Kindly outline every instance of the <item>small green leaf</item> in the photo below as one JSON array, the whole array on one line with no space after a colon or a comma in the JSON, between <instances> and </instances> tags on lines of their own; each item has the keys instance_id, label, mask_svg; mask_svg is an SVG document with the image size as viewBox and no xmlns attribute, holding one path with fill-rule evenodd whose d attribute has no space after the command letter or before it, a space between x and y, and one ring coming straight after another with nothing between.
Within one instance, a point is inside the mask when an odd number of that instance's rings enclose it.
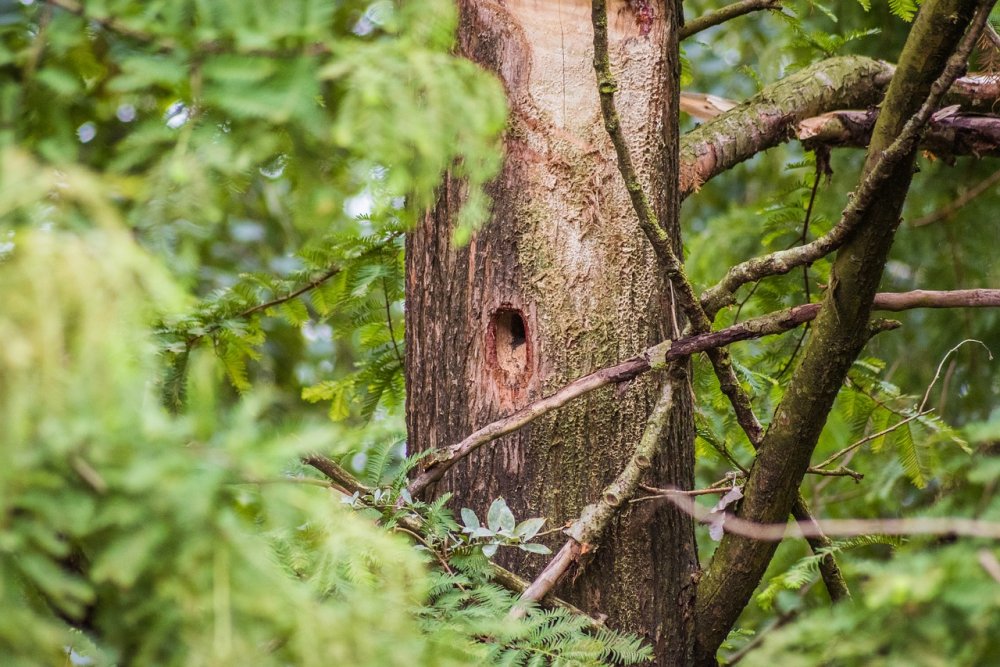
<instances>
[{"instance_id":1,"label":"small green leaf","mask_svg":"<svg viewBox=\"0 0 1000 667\"><path fill-rule=\"evenodd\" d=\"M470 532L480 527L479 521L474 511L468 508L461 508L461 515L463 523L468 530L465 532Z\"/></svg>"},{"instance_id":2,"label":"small green leaf","mask_svg":"<svg viewBox=\"0 0 1000 667\"><path fill-rule=\"evenodd\" d=\"M536 543L527 543L518 545L519 549L527 552L539 554L552 554L551 549L542 544Z\"/></svg>"},{"instance_id":3,"label":"small green leaf","mask_svg":"<svg viewBox=\"0 0 1000 667\"><path fill-rule=\"evenodd\" d=\"M526 541L532 539L539 531L545 522L545 518L531 518L519 523L514 530L514 535Z\"/></svg>"},{"instance_id":4,"label":"small green leaf","mask_svg":"<svg viewBox=\"0 0 1000 667\"><path fill-rule=\"evenodd\" d=\"M497 533L502 528L501 521L501 513L505 510L510 511L503 497L501 497L494 500L488 511L487 520L487 524L490 530Z\"/></svg>"}]
</instances>

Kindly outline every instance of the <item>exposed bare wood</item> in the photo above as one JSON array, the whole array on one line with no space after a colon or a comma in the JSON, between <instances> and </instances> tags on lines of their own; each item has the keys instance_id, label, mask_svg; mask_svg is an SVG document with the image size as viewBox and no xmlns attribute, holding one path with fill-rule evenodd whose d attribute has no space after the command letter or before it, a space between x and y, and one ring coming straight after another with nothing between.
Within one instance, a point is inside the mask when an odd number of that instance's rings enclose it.
<instances>
[{"instance_id":1,"label":"exposed bare wood","mask_svg":"<svg viewBox=\"0 0 1000 667\"><path fill-rule=\"evenodd\" d=\"M956 156L993 157L1000 156L1000 117L960 113L956 112L933 117L920 143L922 148L942 158L949 159ZM813 148L818 145L833 147L866 147L878 116L877 108L864 111L834 111L815 117L803 120L796 129L796 135L804 144L806 148Z\"/></svg>"}]
</instances>

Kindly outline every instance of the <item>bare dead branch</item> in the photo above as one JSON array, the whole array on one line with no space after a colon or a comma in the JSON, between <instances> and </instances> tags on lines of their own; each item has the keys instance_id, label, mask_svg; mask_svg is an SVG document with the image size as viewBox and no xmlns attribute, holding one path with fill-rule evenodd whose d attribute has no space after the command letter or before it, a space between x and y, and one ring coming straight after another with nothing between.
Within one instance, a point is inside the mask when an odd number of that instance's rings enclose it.
<instances>
[{"instance_id":1,"label":"bare dead branch","mask_svg":"<svg viewBox=\"0 0 1000 667\"><path fill-rule=\"evenodd\" d=\"M865 444L888 434L907 424L928 414L933 411L928 410L913 414L888 427L877 432L868 435L864 437L833 454L823 461L814 467L822 469L840 457L860 447Z\"/></svg>"},{"instance_id":2,"label":"bare dead branch","mask_svg":"<svg viewBox=\"0 0 1000 667\"><path fill-rule=\"evenodd\" d=\"M742 519L733 515L727 515L724 526L725 532L765 542L777 542L789 537L811 537L823 534L829 536L848 537L877 534L884 535L941 535L1000 540L1000 523L955 517L938 518L878 519L818 519L813 523L790 522L786 523L758 523ZM718 516L694 502L691 498L676 494L664 495L670 502L701 523L714 523Z\"/></svg>"},{"instance_id":3,"label":"bare dead branch","mask_svg":"<svg viewBox=\"0 0 1000 667\"><path fill-rule=\"evenodd\" d=\"M551 592L567 569L577 560L583 551L583 546L574 539L570 538L550 561L544 569L521 595L520 602L537 601L542 599ZM511 609L510 616L514 618L521 618L527 613L527 606L519 603Z\"/></svg>"},{"instance_id":4,"label":"bare dead branch","mask_svg":"<svg viewBox=\"0 0 1000 667\"><path fill-rule=\"evenodd\" d=\"M855 482L859 482L864 479L864 474L843 466L833 469L826 469L819 466L810 466L807 470L807 474L829 477L851 477Z\"/></svg>"},{"instance_id":5,"label":"bare dead branch","mask_svg":"<svg viewBox=\"0 0 1000 667\"><path fill-rule=\"evenodd\" d=\"M968 289L944 291L918 290L896 293L879 293L875 295L874 304L875 309L879 310L896 312L919 308L965 308L996 307L1000 306L1000 289Z\"/></svg>"},{"instance_id":6,"label":"bare dead branch","mask_svg":"<svg viewBox=\"0 0 1000 667\"><path fill-rule=\"evenodd\" d=\"M357 493L362 495L372 492L371 488L363 484L346 470L330 458L317 454L302 457L302 462L314 468L339 486L349 494Z\"/></svg>"},{"instance_id":7,"label":"bare dead branch","mask_svg":"<svg viewBox=\"0 0 1000 667\"><path fill-rule=\"evenodd\" d=\"M750 13L763 10L770 10L781 11L781 0L740 0L687 22L680 30L679 39L683 40L709 28Z\"/></svg>"},{"instance_id":8,"label":"bare dead branch","mask_svg":"<svg viewBox=\"0 0 1000 667\"><path fill-rule=\"evenodd\" d=\"M598 500L589 504L582 510L578 519L564 531L570 538L521 597L521 601L536 601L549 592L578 557L593 548L622 507L634 496L659 447L673 409L673 397L676 383L686 386L687 376L683 373L676 373L667 378L663 385L660 397L646 423L640 442L622 471L602 492ZM523 615L523 607L519 604L510 613L514 616Z\"/></svg>"},{"instance_id":9,"label":"bare dead branch","mask_svg":"<svg viewBox=\"0 0 1000 667\"><path fill-rule=\"evenodd\" d=\"M502 436L516 431L540 417L596 389L630 380L654 368L664 368L667 362L737 342L785 332L816 317L820 303L802 305L748 320L722 330L689 336L675 341L664 341L617 365L601 369L570 382L559 390L475 431L457 444L439 450L428 457L425 469L409 484L409 492L415 496L442 477L451 466L480 447ZM874 308L896 311L918 308L1000 307L1000 288L948 291L916 291L901 293L882 293L875 295Z\"/></svg>"},{"instance_id":10,"label":"bare dead branch","mask_svg":"<svg viewBox=\"0 0 1000 667\"><path fill-rule=\"evenodd\" d=\"M951 159L957 156L992 157L1000 156L1000 117L959 113L955 109L953 113L933 117L920 143L922 148L944 159ZM830 147L867 147L877 119L878 108L863 111L839 110L803 120L796 128L796 136L808 150L820 145Z\"/></svg>"}]
</instances>

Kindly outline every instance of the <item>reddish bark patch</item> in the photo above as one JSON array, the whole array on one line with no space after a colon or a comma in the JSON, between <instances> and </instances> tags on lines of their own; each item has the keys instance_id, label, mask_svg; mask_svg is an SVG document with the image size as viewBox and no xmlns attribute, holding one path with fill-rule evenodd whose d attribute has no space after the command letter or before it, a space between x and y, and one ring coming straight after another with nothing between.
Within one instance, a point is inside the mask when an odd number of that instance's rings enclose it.
<instances>
[{"instance_id":1,"label":"reddish bark patch","mask_svg":"<svg viewBox=\"0 0 1000 667\"><path fill-rule=\"evenodd\" d=\"M487 343L488 363L501 389L510 391L515 396L520 394L527 385L530 375L529 371L532 354L528 328L523 312L505 303L492 314L487 332Z\"/></svg>"},{"instance_id":2,"label":"reddish bark patch","mask_svg":"<svg viewBox=\"0 0 1000 667\"><path fill-rule=\"evenodd\" d=\"M628 6L634 15L640 30L640 35L644 37L650 33L654 19L654 11L649 0L628 0Z\"/></svg>"}]
</instances>

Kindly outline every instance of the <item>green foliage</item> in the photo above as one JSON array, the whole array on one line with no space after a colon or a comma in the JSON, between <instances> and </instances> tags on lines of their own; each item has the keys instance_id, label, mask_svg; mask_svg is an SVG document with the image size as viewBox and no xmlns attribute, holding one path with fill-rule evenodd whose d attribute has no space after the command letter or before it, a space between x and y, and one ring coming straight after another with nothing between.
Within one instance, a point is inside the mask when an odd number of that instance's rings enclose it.
<instances>
[{"instance_id":1,"label":"green foliage","mask_svg":"<svg viewBox=\"0 0 1000 667\"><path fill-rule=\"evenodd\" d=\"M763 589L756 594L755 599L758 605L767 610L771 609L778 594L784 591L801 590L805 585L815 583L819 577L819 567L824 558L837 555L853 549L875 545L899 546L903 541L898 537L879 535L868 535L835 542L828 548L818 550L817 553L804 557L778 575L772 578Z\"/></svg>"},{"instance_id":2,"label":"green foliage","mask_svg":"<svg viewBox=\"0 0 1000 667\"><path fill-rule=\"evenodd\" d=\"M888 0L889 6L893 14L907 22L912 21L919 7L919 2L916 0Z\"/></svg>"},{"instance_id":3,"label":"green foliage","mask_svg":"<svg viewBox=\"0 0 1000 667\"><path fill-rule=\"evenodd\" d=\"M859 566L859 571L865 578L859 592L863 601L815 611L766 637L761 647L746 655L745 665L820 665L941 665L948 664L981 665L995 664L1000 658L1000 647L995 640L1000 627L1000 588L980 564L981 559L996 558L996 550L988 547L956 544L908 551L887 562L869 561ZM842 638L838 641L829 641L830 636Z\"/></svg>"},{"instance_id":4,"label":"green foliage","mask_svg":"<svg viewBox=\"0 0 1000 667\"><path fill-rule=\"evenodd\" d=\"M0 413L5 425L0 441L9 459L0 476L2 531L0 550L0 595L11 616L0 628L0 648L11 665L61 660L66 648L99 664L433 664L603 664L612 659L624 665L644 661L650 653L636 639L590 628L590 620L565 612L533 612L524 621L504 620L517 595L493 585L483 552L499 542L527 547L542 525L536 518L516 524L502 500L493 504L488 521L490 534L473 538L460 532L441 498L429 505L411 502L395 510L404 478L358 502L376 510L390 532L414 517L429 527L421 546L455 553L447 573L429 577L419 551L331 501L328 492L302 478L274 477L290 461L319 447L328 433L319 427L286 431L260 427L265 398L250 396L231 411L213 413L207 387L191 385L199 403L174 418L164 412L151 392L157 350L143 333L153 314L149 305L177 302L178 295L165 272L126 235L100 231L78 234L27 231L15 236L16 250L0 267L0 288L10 295L0 327L6 345L0 359ZM384 478L388 447L370 457L369 477ZM70 630L70 623L88 628L85 636Z\"/></svg>"},{"instance_id":5,"label":"green foliage","mask_svg":"<svg viewBox=\"0 0 1000 667\"><path fill-rule=\"evenodd\" d=\"M512 619L508 613L519 603L517 594L494 583L494 571L489 561L500 547L516 547L532 553L548 554L548 547L533 542L544 522L543 518L530 518L518 523L504 500L499 498L491 504L484 526L472 510L463 507L461 514L464 526L459 526L447 506L451 494L446 494L429 503L411 498L405 488L407 468L416 462L412 460L404 465L389 487L373 489L367 493L356 492L344 502L375 517L388 528L417 536L419 548L434 556L444 569L431 573L432 583L428 601L420 613L426 632L477 659L479 664L502 665L573 665L638 664L648 662L652 651L637 637L596 626L592 619L560 608L544 611L531 604L523 621Z\"/></svg>"},{"instance_id":6,"label":"green foliage","mask_svg":"<svg viewBox=\"0 0 1000 667\"><path fill-rule=\"evenodd\" d=\"M650 647L565 610L531 608L523 621L507 616L518 596L497 583L490 558L504 548L540 553L544 516L517 521L502 498L482 518L464 507L457 522L445 496L427 503L407 496L403 401L403 236L448 170L468 187L455 238L464 241L485 216L483 186L499 166L505 100L496 80L453 54L456 11L451 0L240 2L193 0L0 2L0 422L0 607L0 651L6 666L91 660L96 664L598 665L644 663ZM847 517L976 516L997 521L998 376L969 349L956 351L924 415L921 396L945 350L969 336L1000 350L996 312L963 319L940 313L911 313L902 331L876 339L852 373L821 438L816 461L858 444L834 463L856 468L865 479L809 477L803 491L820 515ZM737 637L751 635L791 610L798 619L773 633L745 661L785 664L996 664L996 549L979 543L864 537L832 546L854 590L856 603L828 610L817 583L818 556L786 542ZM813 157L792 146L754 159L753 169L713 180L687 206L687 269L702 286L718 280L720 266L816 237L835 222L862 157L835 152L830 182L818 178ZM689 41L681 60L684 85L735 99L829 53L863 52L883 58L904 36L918 3L822 3L806 0ZM980 228L997 203L987 194L945 224L903 230L884 288L995 286L998 275ZM738 482L754 455L704 359L696 359L698 482ZM778 401L801 340L798 333L735 347L735 367L765 423ZM729 322L818 298L830 268L823 259L807 269L744 289ZM989 172L983 165L926 161L907 217L930 214L962 192L946 183L978 182ZM371 488L344 499L298 461L316 450L329 453ZM685 10L700 13L713 3L693 2Z\"/></svg>"},{"instance_id":7,"label":"green foliage","mask_svg":"<svg viewBox=\"0 0 1000 667\"><path fill-rule=\"evenodd\" d=\"M357 664L596 664L644 661L650 653L636 639L613 634L567 612L532 611L523 622L506 618L517 595L497 587L483 549L504 544L534 550L540 519L507 526L507 516L476 540L461 532L441 498L429 505L410 502L401 513L377 501L397 500L410 460L403 460L398 414L402 401L402 235L415 211L428 204L444 170L466 180L469 194L458 234L467 234L483 217L482 185L498 166L504 99L495 81L452 53L455 12L451 2L316 2L238 4L156 0L148 3L1 3L0 8L0 212L3 216L0 286L8 296L0 320L0 441L9 461L0 473L0 650L7 665L61 663L66 657L101 664ZM323 481L303 475L298 457L323 449L344 458L372 485L392 484L369 500L381 527L336 501ZM342 424L316 423L294 398L300 393L329 402ZM414 542L401 524L402 516L419 515L427 536ZM442 567L427 545L447 547ZM218 388L221 373L241 396Z\"/></svg>"},{"instance_id":8,"label":"green foliage","mask_svg":"<svg viewBox=\"0 0 1000 667\"><path fill-rule=\"evenodd\" d=\"M434 639L421 631L414 610L425 594L424 566L405 542L383 534L324 499L319 488L288 483L259 484L297 455L317 447L323 432L311 428L292 434L258 427L263 401L259 396L226 415L199 414L170 419L159 408L148 383L154 372L154 348L142 334L151 303L177 299L164 273L124 235L95 232L81 236L38 232L17 235L14 255L0 266L0 285L9 296L0 328L7 344L0 360L0 410L5 426L0 437L8 462L0 475L2 531L0 577L4 608L12 614L0 628L0 645L9 665L58 661L68 645L106 665L121 662L144 664L412 664L414 655L431 665ZM275 530L312 542L311 558L339 574L318 589L305 576L290 577L267 545ZM363 632L376 622L400 642L386 643ZM98 652L68 629L67 621L84 625ZM334 637L323 629L346 628Z\"/></svg>"}]
</instances>

